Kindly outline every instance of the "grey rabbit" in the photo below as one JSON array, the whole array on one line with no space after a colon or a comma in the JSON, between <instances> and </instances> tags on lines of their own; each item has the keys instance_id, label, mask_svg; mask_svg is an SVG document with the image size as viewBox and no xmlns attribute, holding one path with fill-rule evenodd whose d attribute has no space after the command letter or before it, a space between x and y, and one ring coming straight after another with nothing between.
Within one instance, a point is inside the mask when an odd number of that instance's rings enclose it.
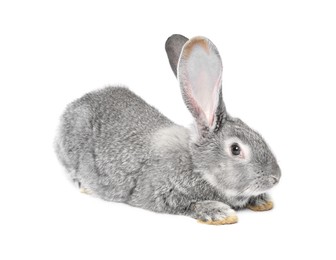
<instances>
[{"instance_id":1,"label":"grey rabbit","mask_svg":"<svg viewBox=\"0 0 336 260\"><path fill-rule=\"evenodd\" d=\"M60 128L56 140L56 153L72 179L80 186L81 190L108 201L121 202L148 210L163 213L186 215L196 219L203 223L216 225L237 223L236 209L247 208L259 211L272 209L273 205L266 192L278 182L281 174L277 161L262 137L239 119L232 117L227 113L222 97L222 62L216 46L206 37L195 37L189 40L181 35L173 35L166 41L166 49L172 69L178 79L184 102L194 118L194 125L189 129L175 124L127 88L117 86L109 87L89 93L69 104L61 118Z\"/></svg>"}]
</instances>

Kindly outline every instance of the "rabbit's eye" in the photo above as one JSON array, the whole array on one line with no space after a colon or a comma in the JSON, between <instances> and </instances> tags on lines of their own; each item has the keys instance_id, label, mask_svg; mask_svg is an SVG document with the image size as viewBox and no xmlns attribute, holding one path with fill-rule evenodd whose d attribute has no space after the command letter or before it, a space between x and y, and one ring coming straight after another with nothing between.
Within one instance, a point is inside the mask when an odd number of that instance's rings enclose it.
<instances>
[{"instance_id":1,"label":"rabbit's eye","mask_svg":"<svg viewBox=\"0 0 336 260\"><path fill-rule=\"evenodd\" d=\"M232 154L236 156L240 155L241 151L241 150L238 144L236 143L235 143L231 145L231 150Z\"/></svg>"}]
</instances>

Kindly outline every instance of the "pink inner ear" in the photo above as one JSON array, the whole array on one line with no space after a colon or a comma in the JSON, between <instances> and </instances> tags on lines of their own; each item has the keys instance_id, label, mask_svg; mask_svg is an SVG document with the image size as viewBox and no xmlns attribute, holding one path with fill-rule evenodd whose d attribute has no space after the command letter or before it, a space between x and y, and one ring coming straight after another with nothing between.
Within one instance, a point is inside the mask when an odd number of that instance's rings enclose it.
<instances>
[{"instance_id":1,"label":"pink inner ear","mask_svg":"<svg viewBox=\"0 0 336 260\"><path fill-rule=\"evenodd\" d=\"M213 126L215 117L215 113L217 109L218 103L218 98L221 81L221 75L217 67L209 62L205 63L207 64L202 64L196 67L191 64L188 71L190 82L189 87L191 87L191 97L193 100L192 104L199 110L202 111L209 127Z\"/></svg>"},{"instance_id":2,"label":"pink inner ear","mask_svg":"<svg viewBox=\"0 0 336 260\"><path fill-rule=\"evenodd\" d=\"M203 71L199 73L197 78L193 79L195 85L187 84L185 87L185 92L188 102L188 106L193 111L193 115L199 120L203 121L210 127L212 127L214 123L215 115L218 105L220 85L221 83L220 76L216 83L210 82L213 80L209 80L208 74ZM191 82L188 77L187 78L187 82ZM198 86L198 88L192 87L194 86ZM207 87L209 86L214 86L211 88Z\"/></svg>"},{"instance_id":3,"label":"pink inner ear","mask_svg":"<svg viewBox=\"0 0 336 260\"><path fill-rule=\"evenodd\" d=\"M191 111L193 115L193 116L202 121L205 121L206 117L205 113L199 105L197 101L197 100L194 99L194 94L192 93L192 89L190 85L186 85L185 88L186 99L188 100L187 105L187 106Z\"/></svg>"},{"instance_id":4,"label":"pink inner ear","mask_svg":"<svg viewBox=\"0 0 336 260\"><path fill-rule=\"evenodd\" d=\"M196 38L188 42L184 48L179 63L179 78L182 89L184 92L184 100L191 112L198 121L202 121L211 128L215 123L215 114L218 106L219 96L221 85L222 65L220 57L216 48L210 41L204 38Z\"/></svg>"}]
</instances>

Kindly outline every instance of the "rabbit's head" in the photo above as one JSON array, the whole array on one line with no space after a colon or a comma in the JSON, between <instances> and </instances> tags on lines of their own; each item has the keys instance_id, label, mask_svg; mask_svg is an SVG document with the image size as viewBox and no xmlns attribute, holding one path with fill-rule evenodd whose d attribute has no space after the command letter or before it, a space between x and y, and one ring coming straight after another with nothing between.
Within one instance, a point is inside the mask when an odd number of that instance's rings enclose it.
<instances>
[{"instance_id":1,"label":"rabbit's head","mask_svg":"<svg viewBox=\"0 0 336 260\"><path fill-rule=\"evenodd\" d=\"M181 41L173 47L166 49L174 72L175 67L184 102L195 119L190 142L194 171L202 175L209 183L228 196L237 196L248 197L260 194L273 187L279 180L281 173L276 160L263 138L239 119L231 117L227 112L222 97L222 62L217 49L211 41L203 37L196 37L189 40L176 35ZM169 49L181 53L178 60L172 61ZM175 40L171 38L166 42L171 44Z\"/></svg>"}]
</instances>

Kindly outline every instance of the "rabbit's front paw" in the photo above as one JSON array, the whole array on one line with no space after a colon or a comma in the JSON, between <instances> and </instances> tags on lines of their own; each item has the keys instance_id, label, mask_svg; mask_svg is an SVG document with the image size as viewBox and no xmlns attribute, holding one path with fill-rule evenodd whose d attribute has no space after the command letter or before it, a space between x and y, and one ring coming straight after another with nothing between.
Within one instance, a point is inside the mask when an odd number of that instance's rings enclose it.
<instances>
[{"instance_id":1,"label":"rabbit's front paw","mask_svg":"<svg viewBox=\"0 0 336 260\"><path fill-rule=\"evenodd\" d=\"M79 189L81 193L89 195L93 194L92 193L89 189L82 187Z\"/></svg>"},{"instance_id":2,"label":"rabbit's front paw","mask_svg":"<svg viewBox=\"0 0 336 260\"><path fill-rule=\"evenodd\" d=\"M193 216L201 223L213 225L218 225L231 224L235 223L239 220L238 219L234 210L232 209L227 205L221 202L215 201L201 201L194 204L194 212Z\"/></svg>"},{"instance_id":3,"label":"rabbit's front paw","mask_svg":"<svg viewBox=\"0 0 336 260\"><path fill-rule=\"evenodd\" d=\"M267 211L272 209L273 207L273 203L267 194L262 194L258 196L251 198L247 206L250 210L257 211Z\"/></svg>"}]
</instances>

